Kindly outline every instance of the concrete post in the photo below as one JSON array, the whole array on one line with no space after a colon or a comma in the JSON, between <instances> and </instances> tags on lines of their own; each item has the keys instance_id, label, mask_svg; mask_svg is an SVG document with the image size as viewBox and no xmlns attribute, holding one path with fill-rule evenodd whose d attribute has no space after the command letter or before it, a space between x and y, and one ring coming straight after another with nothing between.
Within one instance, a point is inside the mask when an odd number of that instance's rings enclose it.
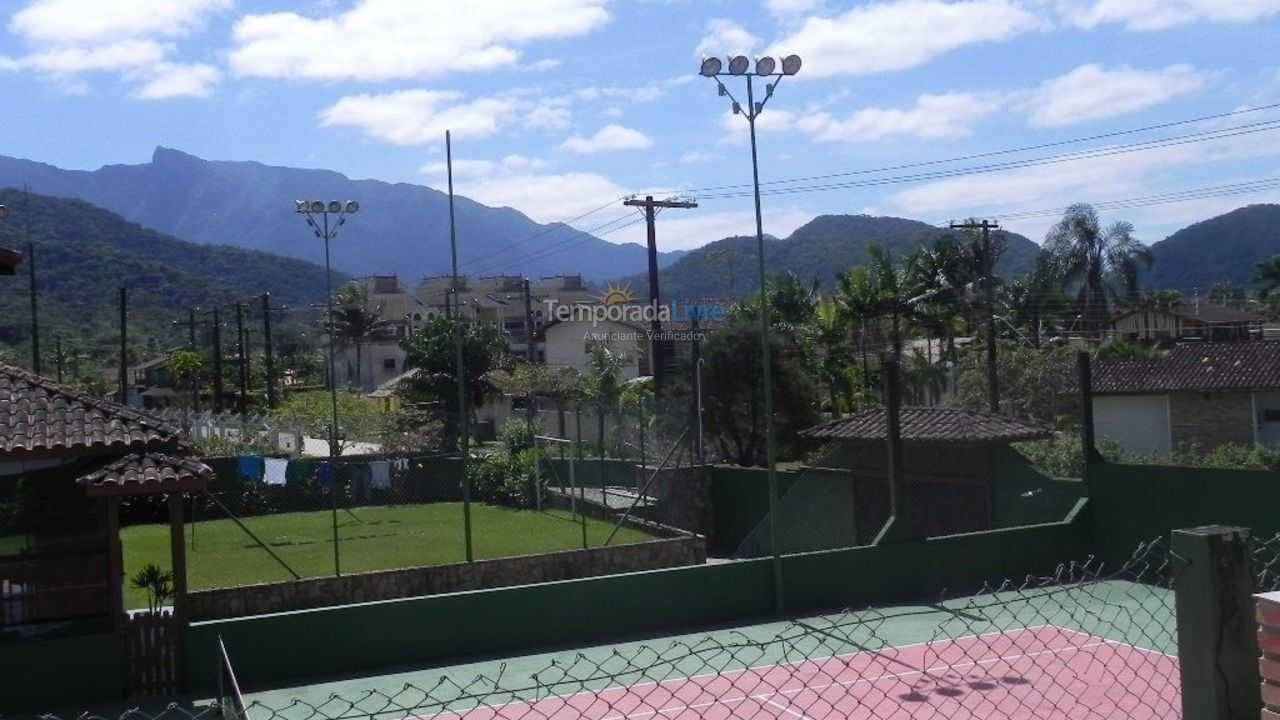
<instances>
[{"instance_id":1,"label":"concrete post","mask_svg":"<svg viewBox=\"0 0 1280 720\"><path fill-rule=\"evenodd\" d=\"M1249 529L1218 526L1207 526L1173 532L1171 546L1175 567L1174 582L1184 720L1254 720L1260 717L1259 672L1253 608L1253 543Z\"/></svg>"}]
</instances>

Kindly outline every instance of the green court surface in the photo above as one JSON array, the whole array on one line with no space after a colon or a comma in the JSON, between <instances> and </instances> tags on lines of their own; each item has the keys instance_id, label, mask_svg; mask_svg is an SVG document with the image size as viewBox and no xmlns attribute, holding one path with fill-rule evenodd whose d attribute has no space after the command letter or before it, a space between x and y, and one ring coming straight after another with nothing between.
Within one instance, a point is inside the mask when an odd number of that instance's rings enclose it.
<instances>
[{"instance_id":1,"label":"green court surface","mask_svg":"<svg viewBox=\"0 0 1280 720\"><path fill-rule=\"evenodd\" d=\"M1111 580L1033 589L1017 589L937 602L848 611L753 624L712 628L676 635L628 639L610 644L557 649L530 655L474 659L448 666L390 668L353 677L331 678L273 688L255 687L252 677L240 677L253 717L265 720L318 720L322 718L425 716L481 704L494 704L761 667L856 653L895 653L896 648L1047 627L1160 654L1177 655L1172 591L1125 581ZM1035 647L1021 650L1035 656Z\"/></svg>"},{"instance_id":2,"label":"green court surface","mask_svg":"<svg viewBox=\"0 0 1280 720\"><path fill-rule=\"evenodd\" d=\"M347 573L461 562L465 560L462 502L362 507L337 512L341 570ZM194 548L190 523L186 532L189 585L192 590L290 580L292 575L231 519L202 520L194 524ZM559 511L525 511L473 502L471 511L475 557L486 559L582 548L582 532L578 517ZM252 516L240 520L301 578L332 575L334 571L332 515L329 510ZM167 568L170 564L169 526L165 524L127 526L121 530L126 573L130 576L149 562ZM600 547L614 527L612 523L587 518L587 544ZM654 539L646 533L623 527L611 543L622 544ZM146 607L146 593L129 587L127 601L129 607Z\"/></svg>"}]
</instances>

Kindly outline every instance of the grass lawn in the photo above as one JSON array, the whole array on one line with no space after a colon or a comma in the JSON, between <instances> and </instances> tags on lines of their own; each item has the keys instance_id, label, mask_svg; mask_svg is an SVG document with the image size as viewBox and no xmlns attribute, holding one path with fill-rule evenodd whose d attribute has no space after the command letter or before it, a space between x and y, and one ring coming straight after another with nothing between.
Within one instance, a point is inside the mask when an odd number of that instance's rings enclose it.
<instances>
[{"instance_id":1,"label":"grass lawn","mask_svg":"<svg viewBox=\"0 0 1280 720\"><path fill-rule=\"evenodd\" d=\"M341 570L346 573L460 562L465 560L462 503L435 503L418 505L366 506L338 512ZM187 559L190 590L288 580L293 577L229 518L196 522L194 550L191 544L191 525L187 526ZM577 518L561 511L538 512L472 503L473 548L477 560L581 548L581 529ZM289 513L241 518L245 525L303 578L333 574L332 518L329 511ZM170 567L169 530L166 523L125 527L121 531L127 578L149 563ZM587 518L588 545L600 546L612 530L613 524ZM612 544L631 543L653 539L649 534L623 527ZM146 607L146 592L127 587L127 606Z\"/></svg>"}]
</instances>

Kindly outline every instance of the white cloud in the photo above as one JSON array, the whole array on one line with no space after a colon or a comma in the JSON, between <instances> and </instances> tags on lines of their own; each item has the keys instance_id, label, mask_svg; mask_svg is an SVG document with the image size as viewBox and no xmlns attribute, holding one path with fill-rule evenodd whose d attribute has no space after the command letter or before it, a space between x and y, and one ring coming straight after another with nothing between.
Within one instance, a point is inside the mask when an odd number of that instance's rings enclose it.
<instances>
[{"instance_id":1,"label":"white cloud","mask_svg":"<svg viewBox=\"0 0 1280 720\"><path fill-rule=\"evenodd\" d=\"M63 45L76 45L92 43L107 43L127 38L163 36L172 37L185 35L201 26L208 13L230 8L233 0L111 0L105 3L100 0L36 0L14 14L8 26L9 31L35 42Z\"/></svg>"},{"instance_id":2,"label":"white cloud","mask_svg":"<svg viewBox=\"0 0 1280 720\"><path fill-rule=\"evenodd\" d=\"M457 136L477 138L493 135L505 124L515 119L519 101L514 98L484 97L461 103L462 93L421 89L409 89L377 95L363 94L342 97L334 104L320 113L321 125L356 127L369 136L399 145L416 145L440 142L447 129Z\"/></svg>"},{"instance_id":3,"label":"white cloud","mask_svg":"<svg viewBox=\"0 0 1280 720\"><path fill-rule=\"evenodd\" d=\"M459 158L453 160L453 172L455 177L477 178L501 174L540 169L546 167L546 161L517 154L511 154L498 161ZM433 161L421 166L420 173L446 178L447 166L445 161Z\"/></svg>"},{"instance_id":4,"label":"white cloud","mask_svg":"<svg viewBox=\"0 0 1280 720\"><path fill-rule=\"evenodd\" d=\"M781 17L793 16L809 12L815 9L819 4L819 0L767 0L766 4L770 12Z\"/></svg>"},{"instance_id":5,"label":"white cloud","mask_svg":"<svg viewBox=\"0 0 1280 720\"><path fill-rule=\"evenodd\" d=\"M207 97L212 94L213 86L222 81L222 72L215 67L205 64L176 64L164 63L157 67L155 75L134 95L141 99L166 99L180 97Z\"/></svg>"},{"instance_id":6,"label":"white cloud","mask_svg":"<svg viewBox=\"0 0 1280 720\"><path fill-rule=\"evenodd\" d=\"M965 0L961 2L945 2L941 0L895 0L858 6L835 17L808 17L796 31L773 44L768 54L782 56L798 53L805 61L800 77L826 77L838 75L861 75L901 70L921 65L940 55L968 45L995 42L1041 27L1041 20L1012 0Z\"/></svg>"},{"instance_id":7,"label":"white cloud","mask_svg":"<svg viewBox=\"0 0 1280 720\"><path fill-rule=\"evenodd\" d=\"M536 72L543 72L552 70L558 68L561 64L561 60L548 58L536 61L525 66L525 69Z\"/></svg>"},{"instance_id":8,"label":"white cloud","mask_svg":"<svg viewBox=\"0 0 1280 720\"><path fill-rule=\"evenodd\" d=\"M159 3L148 0L115 0L106 4L96 0L35 0L14 14L7 26L10 32L22 38L33 49L27 55L0 58L0 71L30 70L51 77L71 91L82 92L86 84L73 80L77 74L99 72L118 73L123 79L142 84L132 95L137 98L156 99L183 96L208 96L222 77L221 71L205 63L176 63L171 57L177 49L171 40L189 34L202 26L209 15L230 8L232 0L169 0Z\"/></svg>"},{"instance_id":9,"label":"white cloud","mask_svg":"<svg viewBox=\"0 0 1280 720\"><path fill-rule=\"evenodd\" d=\"M646 135L636 130L611 123L602 128L590 137L575 135L562 142L559 147L564 150L579 154L591 154L605 152L644 149L654 146L653 140Z\"/></svg>"},{"instance_id":10,"label":"white cloud","mask_svg":"<svg viewBox=\"0 0 1280 720\"><path fill-rule=\"evenodd\" d=\"M741 210L708 211L697 209L664 214L659 222L659 248L664 251L698 248L710 242L733 236L755 235L755 218L753 210L745 208ZM769 203L764 207L763 224L765 233L777 237L786 237L801 225L812 220L816 212L798 207ZM637 224L606 237L613 242L635 242L641 244L646 242L644 224ZM736 282L739 289L755 288L755 275L737 277Z\"/></svg>"},{"instance_id":11,"label":"white cloud","mask_svg":"<svg viewBox=\"0 0 1280 720\"><path fill-rule=\"evenodd\" d=\"M460 184L455 181L455 191L484 204L497 207L512 207L541 223L566 221L595 209L609 198L620 198L628 191L604 175L587 172L539 173L523 171L512 171L479 176Z\"/></svg>"},{"instance_id":12,"label":"white cloud","mask_svg":"<svg viewBox=\"0 0 1280 720\"><path fill-rule=\"evenodd\" d=\"M245 15L232 30L235 44L230 56L231 68L240 75L288 79L380 81L427 77L450 72L482 71L519 64L519 46L538 40L572 37L594 31L609 22L604 0L470 0L460 3L413 0L359 0L350 10L316 19L291 12Z\"/></svg>"},{"instance_id":13,"label":"white cloud","mask_svg":"<svg viewBox=\"0 0 1280 720\"><path fill-rule=\"evenodd\" d=\"M709 20L707 27L707 35L699 42L694 51L695 57L714 56L720 57L749 54L761 40L733 21L720 18Z\"/></svg>"},{"instance_id":14,"label":"white cloud","mask_svg":"<svg viewBox=\"0 0 1280 720\"><path fill-rule=\"evenodd\" d=\"M1029 103L1031 125L1043 127L1063 126L1125 114L1157 105L1177 96L1198 90L1204 85L1204 77L1189 65L1175 65L1156 70L1143 70L1122 66L1109 69L1096 64L1085 64L1062 76L1048 80L1032 93Z\"/></svg>"},{"instance_id":15,"label":"white cloud","mask_svg":"<svg viewBox=\"0 0 1280 720\"><path fill-rule=\"evenodd\" d=\"M1067 21L1080 27L1092 28L1102 24L1122 24L1129 31L1148 31L1161 30L1176 26L1203 22L1234 23L1252 22L1280 12L1280 0L1058 0L1059 10Z\"/></svg>"},{"instance_id":16,"label":"white cloud","mask_svg":"<svg viewBox=\"0 0 1280 720\"><path fill-rule=\"evenodd\" d=\"M571 117L570 99L564 98L541 98L523 114L523 126L531 128L562 129L569 125Z\"/></svg>"},{"instance_id":17,"label":"white cloud","mask_svg":"<svg viewBox=\"0 0 1280 720\"><path fill-rule=\"evenodd\" d=\"M1002 100L999 96L956 92L943 94L922 94L912 108L903 109L864 108L841 120L827 112L812 113L801 118L797 124L799 129L822 141L870 142L894 135L906 135L925 140L948 140L969 136L973 124L1000 107Z\"/></svg>"},{"instance_id":18,"label":"white cloud","mask_svg":"<svg viewBox=\"0 0 1280 720\"><path fill-rule=\"evenodd\" d=\"M679 162L683 164L694 164L709 161L717 158L715 154L699 151L690 151L685 153L679 158Z\"/></svg>"}]
</instances>

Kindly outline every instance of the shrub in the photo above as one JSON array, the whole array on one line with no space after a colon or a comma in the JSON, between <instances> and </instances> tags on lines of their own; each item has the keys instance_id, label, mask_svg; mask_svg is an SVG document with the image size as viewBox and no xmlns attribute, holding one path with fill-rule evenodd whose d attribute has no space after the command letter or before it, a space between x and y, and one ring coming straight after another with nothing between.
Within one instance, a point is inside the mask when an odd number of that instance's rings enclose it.
<instances>
[{"instance_id":1,"label":"shrub","mask_svg":"<svg viewBox=\"0 0 1280 720\"><path fill-rule=\"evenodd\" d=\"M534 446L537 429L535 424L524 418L510 418L504 424L498 434L498 441L505 451L511 456Z\"/></svg>"}]
</instances>

